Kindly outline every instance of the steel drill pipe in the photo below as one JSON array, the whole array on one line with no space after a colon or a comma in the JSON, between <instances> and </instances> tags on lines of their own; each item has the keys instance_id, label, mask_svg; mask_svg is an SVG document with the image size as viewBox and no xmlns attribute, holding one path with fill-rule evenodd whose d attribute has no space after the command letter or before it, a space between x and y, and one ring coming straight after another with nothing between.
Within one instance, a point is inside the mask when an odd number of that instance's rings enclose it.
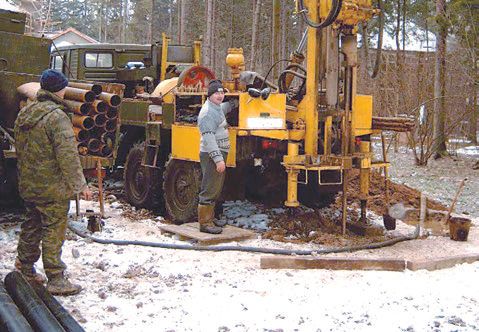
<instances>
[{"instance_id":1,"label":"steel drill pipe","mask_svg":"<svg viewBox=\"0 0 479 332\"><path fill-rule=\"evenodd\" d=\"M101 143L99 139L93 138L95 139L90 139L88 142L88 151L94 153L95 153L99 152L101 144Z\"/></svg>"},{"instance_id":2,"label":"steel drill pipe","mask_svg":"<svg viewBox=\"0 0 479 332\"><path fill-rule=\"evenodd\" d=\"M88 153L88 147L86 143L82 142L79 142L77 148L78 146L78 153L83 156L87 155Z\"/></svg>"},{"instance_id":3,"label":"steel drill pipe","mask_svg":"<svg viewBox=\"0 0 479 332\"><path fill-rule=\"evenodd\" d=\"M20 273L15 271L7 274L4 281L6 290L18 307L24 316L36 332L65 332L63 328L32 288Z\"/></svg>"},{"instance_id":4,"label":"steel drill pipe","mask_svg":"<svg viewBox=\"0 0 479 332\"><path fill-rule=\"evenodd\" d=\"M101 94L96 97L101 100L106 102L109 106L116 107L120 105L121 101L121 97L115 94L108 93L102 92Z\"/></svg>"},{"instance_id":5,"label":"steel drill pipe","mask_svg":"<svg viewBox=\"0 0 479 332\"><path fill-rule=\"evenodd\" d=\"M84 90L90 90L94 92L96 96L102 93L102 86L98 84L94 84L77 82L69 82L68 86L74 88L76 88Z\"/></svg>"},{"instance_id":6,"label":"steel drill pipe","mask_svg":"<svg viewBox=\"0 0 479 332\"><path fill-rule=\"evenodd\" d=\"M63 306L49 293L43 285L33 284L32 286L35 292L41 299L62 326L67 332L83 332L85 331Z\"/></svg>"},{"instance_id":7,"label":"steel drill pipe","mask_svg":"<svg viewBox=\"0 0 479 332\"><path fill-rule=\"evenodd\" d=\"M106 144L101 144L99 151L99 155L105 157L110 157L112 153L112 149Z\"/></svg>"},{"instance_id":8,"label":"steel drill pipe","mask_svg":"<svg viewBox=\"0 0 479 332\"><path fill-rule=\"evenodd\" d=\"M106 124L107 120L106 116L103 114L97 114L92 117L94 121L96 127L102 127Z\"/></svg>"},{"instance_id":9,"label":"steel drill pipe","mask_svg":"<svg viewBox=\"0 0 479 332\"><path fill-rule=\"evenodd\" d=\"M109 107L107 111L106 112L106 117L109 119L116 119L118 116L118 109L116 108Z\"/></svg>"},{"instance_id":10,"label":"steel drill pipe","mask_svg":"<svg viewBox=\"0 0 479 332\"><path fill-rule=\"evenodd\" d=\"M117 128L117 120L115 119L111 120L108 120L105 124L103 128L108 132L115 132Z\"/></svg>"},{"instance_id":11,"label":"steel drill pipe","mask_svg":"<svg viewBox=\"0 0 479 332\"><path fill-rule=\"evenodd\" d=\"M91 104L70 100L64 100L64 104L67 106L68 110L76 114L85 116L89 114L91 110Z\"/></svg>"},{"instance_id":12,"label":"steel drill pipe","mask_svg":"<svg viewBox=\"0 0 479 332\"><path fill-rule=\"evenodd\" d=\"M83 142L88 141L89 137L90 139L90 135L89 131L77 127L73 127L73 130L77 141L79 142Z\"/></svg>"},{"instance_id":13,"label":"steel drill pipe","mask_svg":"<svg viewBox=\"0 0 479 332\"><path fill-rule=\"evenodd\" d=\"M32 328L20 311L12 299L8 294L4 286L0 284L0 331L13 332L33 332Z\"/></svg>"},{"instance_id":14,"label":"steel drill pipe","mask_svg":"<svg viewBox=\"0 0 479 332\"><path fill-rule=\"evenodd\" d=\"M90 103L94 101L96 96L94 92L90 90L85 90L76 88L68 87L67 87L65 91L65 94L64 99Z\"/></svg>"},{"instance_id":15,"label":"steel drill pipe","mask_svg":"<svg viewBox=\"0 0 479 332\"><path fill-rule=\"evenodd\" d=\"M95 114L102 114L106 112L108 108L108 104L105 102L100 100L96 100L91 104L92 106L92 112Z\"/></svg>"},{"instance_id":16,"label":"steel drill pipe","mask_svg":"<svg viewBox=\"0 0 479 332\"><path fill-rule=\"evenodd\" d=\"M74 127L77 127L85 130L89 130L93 128L95 125L94 119L88 116L82 116L75 114L74 114L72 118L72 123Z\"/></svg>"},{"instance_id":17,"label":"steel drill pipe","mask_svg":"<svg viewBox=\"0 0 479 332\"><path fill-rule=\"evenodd\" d=\"M108 146L112 146L114 142L115 138L115 134L112 132L105 132L101 134L100 137L101 142L102 142L108 145Z\"/></svg>"}]
</instances>

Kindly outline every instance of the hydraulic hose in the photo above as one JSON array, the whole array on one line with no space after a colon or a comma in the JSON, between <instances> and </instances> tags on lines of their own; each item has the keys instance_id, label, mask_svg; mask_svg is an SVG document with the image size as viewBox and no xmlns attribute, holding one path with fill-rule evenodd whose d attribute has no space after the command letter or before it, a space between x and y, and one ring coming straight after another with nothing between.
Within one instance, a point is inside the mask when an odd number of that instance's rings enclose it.
<instances>
[{"instance_id":1,"label":"hydraulic hose","mask_svg":"<svg viewBox=\"0 0 479 332\"><path fill-rule=\"evenodd\" d=\"M333 7L324 21L319 23L313 21L308 17L308 13L306 7L305 9L304 0L299 0L299 10L302 15L304 20L307 25L313 28L318 29L322 29L330 25L335 22L341 10L342 6L342 0L333 0Z\"/></svg>"},{"instance_id":2,"label":"hydraulic hose","mask_svg":"<svg viewBox=\"0 0 479 332\"><path fill-rule=\"evenodd\" d=\"M374 249L390 246L400 242L417 239L419 235L419 227L417 227L413 235L399 237L385 241L371 244L336 248L331 248L312 250L295 250L271 248L265 248L245 246L200 246L177 244L144 241L126 240L103 239L90 236L69 224L69 229L79 236L97 243L104 244L112 244L121 246L130 245L153 247L157 248L181 250L208 251L218 252L225 251L233 251L281 255L299 255L303 256L347 252Z\"/></svg>"}]
</instances>

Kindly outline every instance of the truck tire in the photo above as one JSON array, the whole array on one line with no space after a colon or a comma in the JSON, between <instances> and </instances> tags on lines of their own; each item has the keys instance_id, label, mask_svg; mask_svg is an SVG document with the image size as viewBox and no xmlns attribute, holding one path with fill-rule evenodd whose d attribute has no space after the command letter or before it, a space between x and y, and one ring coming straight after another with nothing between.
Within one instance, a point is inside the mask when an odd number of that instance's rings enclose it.
<instances>
[{"instance_id":1,"label":"truck tire","mask_svg":"<svg viewBox=\"0 0 479 332\"><path fill-rule=\"evenodd\" d=\"M129 203L138 208L145 208L162 212L163 208L162 199L163 195L162 188L162 182L161 169L142 166L142 162L144 150L144 143L133 145L130 150L127 157L124 170L124 182L125 190Z\"/></svg>"},{"instance_id":2,"label":"truck tire","mask_svg":"<svg viewBox=\"0 0 479 332\"><path fill-rule=\"evenodd\" d=\"M171 221L177 224L181 224L193 220L197 218L197 213L198 197L201 181L201 171L199 163L174 159L170 157L165 166L165 170L163 174L163 188L166 212Z\"/></svg>"}]
</instances>

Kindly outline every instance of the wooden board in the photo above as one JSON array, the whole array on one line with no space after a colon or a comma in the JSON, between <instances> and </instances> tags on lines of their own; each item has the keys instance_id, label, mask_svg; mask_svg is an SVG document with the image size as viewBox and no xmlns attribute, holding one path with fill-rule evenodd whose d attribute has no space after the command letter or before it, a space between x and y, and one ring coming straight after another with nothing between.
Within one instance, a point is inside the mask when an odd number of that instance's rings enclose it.
<instances>
[{"instance_id":1,"label":"wooden board","mask_svg":"<svg viewBox=\"0 0 479 332\"><path fill-rule=\"evenodd\" d=\"M459 264L467 263L471 263L479 261L479 254L466 254L464 255L453 256L434 259L425 260L409 261L407 263L407 268L410 270L415 271L423 269L431 271L436 270L448 268L452 267Z\"/></svg>"},{"instance_id":2,"label":"wooden board","mask_svg":"<svg viewBox=\"0 0 479 332\"><path fill-rule=\"evenodd\" d=\"M403 259L376 259L354 258L338 258L316 257L264 256L261 259L260 265L262 269L318 269L341 270L368 270L391 271L404 271L406 268L406 261Z\"/></svg>"},{"instance_id":3,"label":"wooden board","mask_svg":"<svg viewBox=\"0 0 479 332\"><path fill-rule=\"evenodd\" d=\"M356 258L339 258L317 257L279 256L265 256L261 257L260 265L262 269L318 269L341 270L370 270L393 271L403 271L407 269L414 271L425 269L431 271L448 268L452 267L459 264L468 263L479 261L479 254L466 254L464 255L445 257L437 259L421 260L393 259L378 259Z\"/></svg>"},{"instance_id":4,"label":"wooden board","mask_svg":"<svg viewBox=\"0 0 479 332\"><path fill-rule=\"evenodd\" d=\"M247 239L255 238L256 234L252 231L228 225L224 227L222 233L217 235L213 234L203 233L199 231L199 224L197 223L188 223L180 225L161 225L160 228L163 232L171 233L179 235L181 239L195 240L202 245L209 245L234 241L239 241Z\"/></svg>"}]
</instances>

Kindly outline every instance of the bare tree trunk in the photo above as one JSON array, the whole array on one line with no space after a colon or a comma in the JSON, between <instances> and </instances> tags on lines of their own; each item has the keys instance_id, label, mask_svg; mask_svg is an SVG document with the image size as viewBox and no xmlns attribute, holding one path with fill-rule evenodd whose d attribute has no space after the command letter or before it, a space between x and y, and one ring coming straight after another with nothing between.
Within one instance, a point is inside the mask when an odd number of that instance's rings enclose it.
<instances>
[{"instance_id":1,"label":"bare tree trunk","mask_svg":"<svg viewBox=\"0 0 479 332\"><path fill-rule=\"evenodd\" d=\"M258 30L259 20L261 5L261 0L254 0L253 9L253 24L252 29L251 50L250 67L252 71L255 71L256 64L257 42L257 36Z\"/></svg>"},{"instance_id":2,"label":"bare tree trunk","mask_svg":"<svg viewBox=\"0 0 479 332\"><path fill-rule=\"evenodd\" d=\"M213 10L214 0L206 0L206 30L204 39L203 54L203 62L205 66L211 66L212 60L211 62L212 51L213 29L213 23L214 15Z\"/></svg>"},{"instance_id":3,"label":"bare tree trunk","mask_svg":"<svg viewBox=\"0 0 479 332\"><path fill-rule=\"evenodd\" d=\"M287 49L286 34L288 18L287 13L288 8L287 7L287 1L285 0L281 0L281 41L280 43L281 47L280 58L285 60L288 56Z\"/></svg>"},{"instance_id":4,"label":"bare tree trunk","mask_svg":"<svg viewBox=\"0 0 479 332\"><path fill-rule=\"evenodd\" d=\"M434 145L433 149L435 158L439 158L447 154L445 131L445 120L446 116L445 101L446 86L445 82L446 60L446 41L447 37L446 14L446 0L436 0L436 14L438 26L438 30L436 34L436 50L435 73L434 96L435 100L434 105L434 130L433 135Z\"/></svg>"},{"instance_id":5,"label":"bare tree trunk","mask_svg":"<svg viewBox=\"0 0 479 332\"><path fill-rule=\"evenodd\" d=\"M280 54L280 33L281 27L280 29L281 13L281 0L273 0L272 31L271 59L272 66L279 60ZM278 71L278 66L274 66L272 73L272 78L276 78L279 76Z\"/></svg>"},{"instance_id":6,"label":"bare tree trunk","mask_svg":"<svg viewBox=\"0 0 479 332\"><path fill-rule=\"evenodd\" d=\"M170 0L169 5L169 18L168 31L168 35L171 37L173 34L173 1Z\"/></svg>"},{"instance_id":7,"label":"bare tree trunk","mask_svg":"<svg viewBox=\"0 0 479 332\"><path fill-rule=\"evenodd\" d=\"M128 0L123 0L122 3L122 16L121 35L121 43L126 43L126 34L128 18Z\"/></svg>"},{"instance_id":8,"label":"bare tree trunk","mask_svg":"<svg viewBox=\"0 0 479 332\"><path fill-rule=\"evenodd\" d=\"M98 41L101 42L102 42L102 34L103 16L103 3L102 3L99 8L99 12L98 15L99 19L98 34Z\"/></svg>"},{"instance_id":9,"label":"bare tree trunk","mask_svg":"<svg viewBox=\"0 0 479 332\"><path fill-rule=\"evenodd\" d=\"M187 14L188 16L187 9L187 0L180 0L178 1L179 5L179 17L178 28L179 26L178 33L178 38L179 44L186 44L187 40L186 36L187 20Z\"/></svg>"}]
</instances>

